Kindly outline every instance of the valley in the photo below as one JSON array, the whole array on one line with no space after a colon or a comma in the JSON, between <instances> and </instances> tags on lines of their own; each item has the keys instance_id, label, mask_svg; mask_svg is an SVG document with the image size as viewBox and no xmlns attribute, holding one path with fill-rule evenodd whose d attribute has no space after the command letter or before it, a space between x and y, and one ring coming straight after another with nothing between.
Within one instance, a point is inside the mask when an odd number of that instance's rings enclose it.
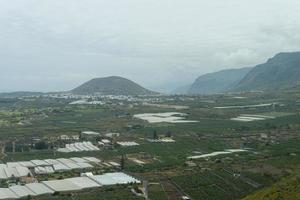
<instances>
[{"instance_id":1,"label":"valley","mask_svg":"<svg viewBox=\"0 0 300 200\"><path fill-rule=\"evenodd\" d=\"M80 157L94 157L102 161L88 170L74 168L65 172L54 172L50 174L38 174L32 170L33 177L39 181L54 180L58 177L65 178L76 177L83 172L91 172L95 174L122 172L129 174L141 182L146 181L150 199L168 199L173 198L167 188L171 187L180 188L180 194L186 195L191 199L239 199L255 193L262 189L272 187L275 183L292 176L299 170L300 161L299 143L300 118L298 103L299 94L253 93L242 93L243 98L235 98L235 95L228 94L204 96L182 96L174 95L120 97L116 96L89 96L95 101L103 102L99 104L69 104L75 101L86 98L86 96L62 95L46 95L0 98L0 108L4 122L0 127L1 146L2 150L1 159L3 164L12 162ZM130 192L129 185L120 189L116 186L104 186L98 189L90 189L90 195L106 190L124 191L128 193L128 199L140 199L135 194ZM67 144L76 143L83 145L89 141L94 150L65 152L58 151L59 147L64 149ZM81 194L74 191L65 191L49 198L54 199L68 198L75 195L79 200ZM6 187L15 182L25 184L24 180L16 180L11 182L2 181L2 187ZM238 116L248 116L247 120L231 120ZM112 194L106 193L110 199L118 198ZM264 117L264 120L248 120L254 118ZM48 199L44 194L36 199ZM73 146L77 148L87 149L87 146ZM175 123L171 120L179 120L180 123ZM92 135L82 135L86 132ZM186 121L194 123L181 123ZM177 106L181 109L176 110Z\"/></svg>"}]
</instances>

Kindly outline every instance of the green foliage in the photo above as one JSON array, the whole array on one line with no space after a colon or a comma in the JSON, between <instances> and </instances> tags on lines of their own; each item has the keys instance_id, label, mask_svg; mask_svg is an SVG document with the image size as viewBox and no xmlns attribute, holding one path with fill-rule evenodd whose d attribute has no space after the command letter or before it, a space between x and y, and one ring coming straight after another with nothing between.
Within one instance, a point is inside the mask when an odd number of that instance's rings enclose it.
<instances>
[{"instance_id":1,"label":"green foliage","mask_svg":"<svg viewBox=\"0 0 300 200\"><path fill-rule=\"evenodd\" d=\"M271 186L261 190L245 198L244 200L264 200L285 199L283 200L288 199L295 200L300 198L300 179L299 175L294 175L296 176L291 176L283 179L276 183Z\"/></svg>"},{"instance_id":2,"label":"green foliage","mask_svg":"<svg viewBox=\"0 0 300 200\"><path fill-rule=\"evenodd\" d=\"M40 142L35 143L35 148L38 150L43 150L48 148L48 144L44 141L40 141Z\"/></svg>"}]
</instances>

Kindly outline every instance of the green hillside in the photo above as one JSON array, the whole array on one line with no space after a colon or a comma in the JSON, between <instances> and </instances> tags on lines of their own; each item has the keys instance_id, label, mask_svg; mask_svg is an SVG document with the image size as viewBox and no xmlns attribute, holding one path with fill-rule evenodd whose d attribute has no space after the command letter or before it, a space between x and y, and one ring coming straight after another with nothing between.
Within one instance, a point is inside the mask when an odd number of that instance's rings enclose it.
<instances>
[{"instance_id":1,"label":"green hillside","mask_svg":"<svg viewBox=\"0 0 300 200\"><path fill-rule=\"evenodd\" d=\"M240 82L235 89L242 91L247 90L271 90L284 89L294 87L300 85L300 52L294 52L292 53L280 53L275 56L267 61L266 63L258 65L251 70Z\"/></svg>"},{"instance_id":2,"label":"green hillside","mask_svg":"<svg viewBox=\"0 0 300 200\"><path fill-rule=\"evenodd\" d=\"M242 68L240 69L233 69L218 71L220 72L211 73L203 75L196 79L196 80L190 87L188 91L188 93L193 94L210 94L223 92L227 91L231 89L238 84L251 69L252 68Z\"/></svg>"},{"instance_id":3,"label":"green hillside","mask_svg":"<svg viewBox=\"0 0 300 200\"><path fill-rule=\"evenodd\" d=\"M300 177L299 175L297 176L293 176L283 179L277 183L273 185L272 186L259 191L245 198L244 200L282 200L295 200L300 199Z\"/></svg>"}]
</instances>

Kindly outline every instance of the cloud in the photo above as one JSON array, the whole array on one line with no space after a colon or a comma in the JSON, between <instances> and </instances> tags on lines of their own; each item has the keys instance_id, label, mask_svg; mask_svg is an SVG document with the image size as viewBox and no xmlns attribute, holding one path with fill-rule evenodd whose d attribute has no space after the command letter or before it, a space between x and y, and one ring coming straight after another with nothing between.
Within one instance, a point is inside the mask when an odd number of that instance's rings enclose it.
<instances>
[{"instance_id":1,"label":"cloud","mask_svg":"<svg viewBox=\"0 0 300 200\"><path fill-rule=\"evenodd\" d=\"M73 87L77 84L90 78L111 75L119 75L128 77L146 86L157 88L161 85L185 85L203 73L216 71L225 68L249 66L263 62L278 52L299 50L300 40L300 14L298 10L300 2L296 0L248 0L244 1L232 0L223 1L217 0L191 0L187 1L177 0L117 0L113 1L99 0L25 0L0 1L0 71L0 90L63 90Z\"/></svg>"},{"instance_id":2,"label":"cloud","mask_svg":"<svg viewBox=\"0 0 300 200\"><path fill-rule=\"evenodd\" d=\"M229 66L234 67L241 67L249 65L253 65L257 64L257 60L261 59L257 52L253 50L245 48L246 49L238 49L235 51L219 52L214 55L215 59L219 62L221 63L225 63Z\"/></svg>"}]
</instances>

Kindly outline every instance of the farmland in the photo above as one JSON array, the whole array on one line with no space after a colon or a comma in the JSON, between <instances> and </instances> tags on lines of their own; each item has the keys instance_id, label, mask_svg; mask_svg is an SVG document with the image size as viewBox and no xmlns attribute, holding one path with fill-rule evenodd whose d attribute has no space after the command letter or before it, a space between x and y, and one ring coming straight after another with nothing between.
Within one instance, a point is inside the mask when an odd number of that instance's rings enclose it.
<instances>
[{"instance_id":1,"label":"farmland","mask_svg":"<svg viewBox=\"0 0 300 200\"><path fill-rule=\"evenodd\" d=\"M300 139L298 134L300 121L299 106L297 102L298 94L288 95L245 93L242 99L231 95L137 97L134 101L96 97L95 101L104 102L100 104L69 104L79 99L65 98L56 98L47 95L17 98L0 98L0 116L1 159L2 163L40 159L51 159L92 156L101 160L102 164L96 166L91 171L95 174L123 171L135 177L148 182L149 198L157 200L170 198L170 194L179 199L183 196L187 196L193 199L240 199L268 188L272 188L275 183L289 179L300 167L299 151ZM105 187L81 192L70 192L48 196L40 196L35 199L85 199L129 199L142 199L132 191L134 185ZM79 176L82 170L74 170L66 172L47 175L36 175L37 180L41 181L74 177ZM76 143L85 145L87 141L97 147L98 151L83 151L61 152L57 149ZM86 137L81 136L84 131L94 131L100 135ZM240 116L250 120L231 120ZM263 118L263 120L251 120L252 119ZM124 146L119 144L136 144ZM180 123L172 122L179 119Z\"/></svg>"}]
</instances>

